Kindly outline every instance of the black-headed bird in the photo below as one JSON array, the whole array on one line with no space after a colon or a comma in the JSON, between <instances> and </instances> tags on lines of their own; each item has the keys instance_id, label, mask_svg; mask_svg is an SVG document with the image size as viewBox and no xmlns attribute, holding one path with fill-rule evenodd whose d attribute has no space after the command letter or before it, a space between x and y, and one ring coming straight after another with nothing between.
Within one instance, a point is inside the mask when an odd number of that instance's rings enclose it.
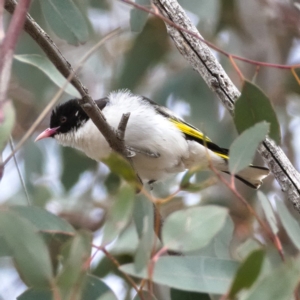
<instances>
[{"instance_id":1,"label":"black-headed bird","mask_svg":"<svg viewBox=\"0 0 300 300\"><path fill-rule=\"evenodd\" d=\"M134 95L125 89L121 91L113 92L107 97L95 101L105 117L107 122L114 128L118 128L119 123L123 114L130 113L124 140L126 145L134 154L132 160L135 170L144 183L152 183L162 180L172 174L178 173L199 165L209 168L210 163L219 171L229 173L228 168L229 151L216 145L199 130L175 115L168 109L142 96ZM101 161L109 156L112 150L104 137L89 117L80 106L77 99L72 99L56 107L52 112L50 122L50 127L39 135L36 140L52 137L61 145L68 146L81 150L89 157L97 161ZM251 187L256 189L260 187L263 179L269 174L269 170L264 167L251 165L234 176Z\"/></svg>"}]
</instances>

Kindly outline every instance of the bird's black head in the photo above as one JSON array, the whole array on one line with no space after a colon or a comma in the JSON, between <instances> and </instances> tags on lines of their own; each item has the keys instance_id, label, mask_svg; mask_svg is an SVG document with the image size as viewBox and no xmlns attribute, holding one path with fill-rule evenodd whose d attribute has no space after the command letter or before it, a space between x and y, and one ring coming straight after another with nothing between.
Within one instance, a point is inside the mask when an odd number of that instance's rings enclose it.
<instances>
[{"instance_id":1,"label":"bird's black head","mask_svg":"<svg viewBox=\"0 0 300 300\"><path fill-rule=\"evenodd\" d=\"M66 133L77 129L89 119L89 118L79 104L77 99L72 99L62 104L57 106L52 112L50 120L50 128L57 128L57 129L54 135L57 133Z\"/></svg>"}]
</instances>

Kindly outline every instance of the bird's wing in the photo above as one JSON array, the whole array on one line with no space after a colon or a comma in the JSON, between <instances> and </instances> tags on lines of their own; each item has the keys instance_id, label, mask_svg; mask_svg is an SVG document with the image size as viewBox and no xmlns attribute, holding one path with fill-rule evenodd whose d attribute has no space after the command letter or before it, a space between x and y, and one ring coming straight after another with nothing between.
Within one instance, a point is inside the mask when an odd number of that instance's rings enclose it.
<instances>
[{"instance_id":1,"label":"bird's wing","mask_svg":"<svg viewBox=\"0 0 300 300\"><path fill-rule=\"evenodd\" d=\"M229 150L224 148L222 148L215 144L197 128L186 122L180 118L176 117L169 109L165 107L160 105L153 101L147 98L143 97L143 100L151 104L155 109L158 113L164 116L170 120L177 128L185 134L186 139L191 140L193 140L201 144L209 149L219 156L227 160L229 157Z\"/></svg>"}]
</instances>

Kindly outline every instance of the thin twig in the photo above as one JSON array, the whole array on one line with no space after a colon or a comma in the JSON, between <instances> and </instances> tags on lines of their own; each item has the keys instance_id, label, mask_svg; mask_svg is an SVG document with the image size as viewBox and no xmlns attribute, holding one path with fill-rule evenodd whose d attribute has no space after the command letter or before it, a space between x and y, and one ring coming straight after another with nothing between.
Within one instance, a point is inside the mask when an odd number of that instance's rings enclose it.
<instances>
[{"instance_id":1,"label":"thin twig","mask_svg":"<svg viewBox=\"0 0 300 300\"><path fill-rule=\"evenodd\" d=\"M123 114L120 122L118 126L117 132L117 136L120 141L124 142L125 132L128 122L130 115L130 113L125 113L127 114Z\"/></svg>"},{"instance_id":2,"label":"thin twig","mask_svg":"<svg viewBox=\"0 0 300 300\"><path fill-rule=\"evenodd\" d=\"M24 191L27 202L28 206L29 205L30 207L31 203L27 189L22 175L20 171L19 167L14 151L14 146L12 137L10 135L9 142L12 153L14 153L13 157L14 161L18 174L20 181Z\"/></svg>"}]
</instances>

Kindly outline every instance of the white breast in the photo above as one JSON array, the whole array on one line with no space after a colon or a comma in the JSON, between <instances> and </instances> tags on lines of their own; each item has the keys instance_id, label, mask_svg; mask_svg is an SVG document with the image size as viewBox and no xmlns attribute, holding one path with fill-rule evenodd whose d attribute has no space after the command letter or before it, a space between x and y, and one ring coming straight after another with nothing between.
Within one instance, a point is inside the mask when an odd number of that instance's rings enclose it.
<instances>
[{"instance_id":1,"label":"white breast","mask_svg":"<svg viewBox=\"0 0 300 300\"><path fill-rule=\"evenodd\" d=\"M134 148L141 149L160 154L160 158L153 158L143 154L138 154L132 159L137 172L144 181L164 179L169 173L176 173L184 170L185 167L181 160L188 156L188 145L181 131L164 117L156 112L152 105L147 102L143 101L141 97L133 95L128 92L121 91L110 94L110 102L103 110L106 120L112 127L117 128L123 114L130 112L130 116L125 133L125 144ZM75 134L56 135L56 138L61 144L71 146L83 151L88 156L98 161L100 161L109 155L111 150L104 138L90 119L85 124L85 125L78 129Z\"/></svg>"}]
</instances>

